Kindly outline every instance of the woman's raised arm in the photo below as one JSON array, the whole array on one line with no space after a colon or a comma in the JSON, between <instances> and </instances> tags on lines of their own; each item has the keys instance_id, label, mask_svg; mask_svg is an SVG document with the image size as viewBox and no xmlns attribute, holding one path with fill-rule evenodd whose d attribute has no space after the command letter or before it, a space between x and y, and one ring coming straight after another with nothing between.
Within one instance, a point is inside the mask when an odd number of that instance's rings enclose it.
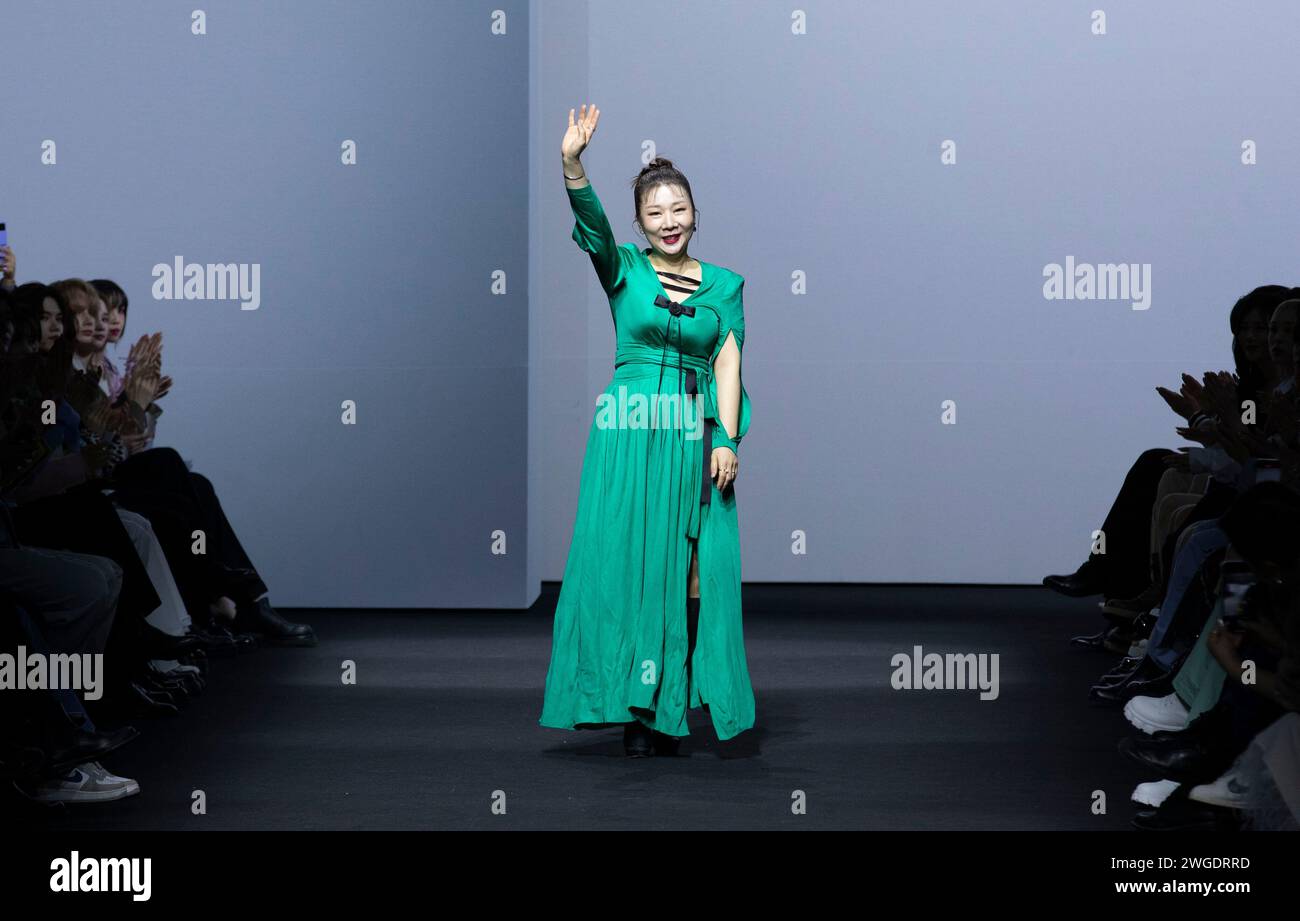
<instances>
[{"instance_id":1,"label":"woman's raised arm","mask_svg":"<svg viewBox=\"0 0 1300 921\"><path fill-rule=\"evenodd\" d=\"M580 116L575 123L573 108L569 114L569 125L562 142L562 161L567 192L575 219L572 237L581 249L590 254L596 273L606 293L610 294L621 284L623 275L622 258L609 221L580 161L580 155L590 141L599 117L599 109L584 105Z\"/></svg>"}]
</instances>

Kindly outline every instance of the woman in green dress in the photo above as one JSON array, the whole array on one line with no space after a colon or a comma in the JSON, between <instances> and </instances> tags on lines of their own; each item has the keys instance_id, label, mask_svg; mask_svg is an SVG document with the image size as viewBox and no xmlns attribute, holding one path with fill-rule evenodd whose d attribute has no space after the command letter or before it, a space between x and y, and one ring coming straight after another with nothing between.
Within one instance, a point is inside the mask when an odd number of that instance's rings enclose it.
<instances>
[{"instance_id":1,"label":"woman in green dress","mask_svg":"<svg viewBox=\"0 0 1300 921\"><path fill-rule=\"evenodd\" d=\"M636 212L649 247L618 243L579 158L594 133L600 110L584 105L576 123L572 109L562 147L565 184L576 223L571 237L589 256L609 303L617 337L613 379L599 399L583 462L576 522L557 607L540 725L566 729L603 728L622 724L627 755L674 754L687 729L686 710L704 706L720 741L753 727L755 708L742 631L739 531L734 488L739 443L749 428L750 404L739 373L744 337L743 276L686 255L696 216L688 182L668 161L658 157L641 172L633 187Z\"/></svg>"}]
</instances>

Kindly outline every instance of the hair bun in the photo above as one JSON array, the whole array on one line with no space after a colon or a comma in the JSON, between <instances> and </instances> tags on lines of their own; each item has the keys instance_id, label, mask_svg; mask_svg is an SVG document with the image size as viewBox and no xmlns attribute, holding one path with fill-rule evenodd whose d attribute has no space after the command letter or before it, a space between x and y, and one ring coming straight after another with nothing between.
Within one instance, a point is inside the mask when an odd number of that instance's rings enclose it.
<instances>
[{"instance_id":1,"label":"hair bun","mask_svg":"<svg viewBox=\"0 0 1300 921\"><path fill-rule=\"evenodd\" d=\"M669 159L661 156L657 156L640 172L645 173L653 170L662 169L673 169L673 162Z\"/></svg>"}]
</instances>

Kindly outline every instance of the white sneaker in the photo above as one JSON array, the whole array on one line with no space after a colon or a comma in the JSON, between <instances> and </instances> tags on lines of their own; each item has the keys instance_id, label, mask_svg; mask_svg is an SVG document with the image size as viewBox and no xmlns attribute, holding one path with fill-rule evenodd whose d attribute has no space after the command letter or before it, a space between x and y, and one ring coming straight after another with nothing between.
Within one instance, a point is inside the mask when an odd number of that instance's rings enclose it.
<instances>
[{"instance_id":1,"label":"white sneaker","mask_svg":"<svg viewBox=\"0 0 1300 921\"><path fill-rule=\"evenodd\" d=\"M35 785L24 785L14 780L14 787L27 798L41 802L87 803L117 800L131 795L126 783L102 783L79 765L70 771L65 777L41 782Z\"/></svg>"},{"instance_id":2,"label":"white sneaker","mask_svg":"<svg viewBox=\"0 0 1300 921\"><path fill-rule=\"evenodd\" d=\"M1181 785L1176 781L1166 779L1158 781L1139 784L1135 789L1131 798L1134 802L1158 808L1170 794L1171 794Z\"/></svg>"},{"instance_id":3,"label":"white sneaker","mask_svg":"<svg viewBox=\"0 0 1300 921\"><path fill-rule=\"evenodd\" d=\"M1249 789L1238 775L1228 772L1221 776L1211 784L1204 784L1193 787L1189 792L1189 798L1207 804L1238 809L1244 808L1249 799Z\"/></svg>"},{"instance_id":4,"label":"white sneaker","mask_svg":"<svg viewBox=\"0 0 1300 921\"><path fill-rule=\"evenodd\" d=\"M1124 713L1132 725L1148 734L1158 731L1178 732L1186 728L1190 713L1178 698L1175 692L1160 698L1138 696L1129 700L1124 707Z\"/></svg>"},{"instance_id":5,"label":"white sneaker","mask_svg":"<svg viewBox=\"0 0 1300 921\"><path fill-rule=\"evenodd\" d=\"M108 771L98 762L88 762L79 766L101 784L110 785L124 784L127 790L126 795L137 795L140 791L139 784L133 779L117 776Z\"/></svg>"}]
</instances>

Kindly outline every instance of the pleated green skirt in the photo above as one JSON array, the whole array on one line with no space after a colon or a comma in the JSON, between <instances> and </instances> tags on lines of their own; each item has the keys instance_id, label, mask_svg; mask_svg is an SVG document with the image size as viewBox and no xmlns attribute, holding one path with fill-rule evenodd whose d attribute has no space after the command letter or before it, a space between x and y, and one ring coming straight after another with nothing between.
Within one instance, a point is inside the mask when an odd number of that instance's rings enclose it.
<instances>
[{"instance_id":1,"label":"pleated green skirt","mask_svg":"<svg viewBox=\"0 0 1300 921\"><path fill-rule=\"evenodd\" d=\"M701 441L680 428L603 427L598 413L589 435L581 475L577 514L553 626L553 641L540 721L541 726L565 729L603 728L636 720L667 735L688 736L687 710L704 706L721 741L754 726L755 706L743 639L739 534L734 484L723 493L710 481L710 501L700 502L707 471L703 470ZM613 400L640 395L682 393L675 356L670 370L653 361L633 361L618 366L606 394ZM692 536L698 540L700 608L695 647L689 662L686 605Z\"/></svg>"}]
</instances>

